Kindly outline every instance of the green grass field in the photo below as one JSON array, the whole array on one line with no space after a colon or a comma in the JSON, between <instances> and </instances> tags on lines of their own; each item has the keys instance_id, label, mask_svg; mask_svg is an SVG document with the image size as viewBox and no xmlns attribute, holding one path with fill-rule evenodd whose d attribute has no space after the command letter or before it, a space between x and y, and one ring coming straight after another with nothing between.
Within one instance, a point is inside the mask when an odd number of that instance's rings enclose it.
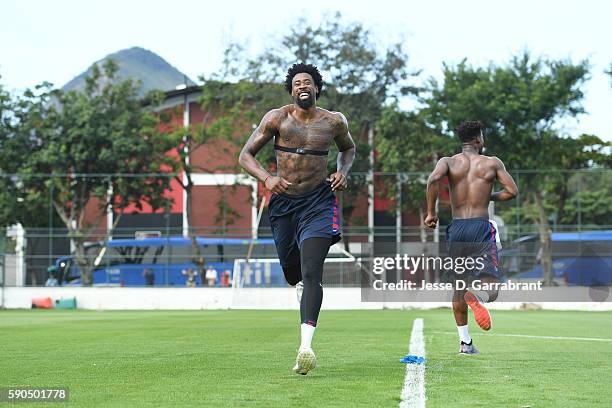
<instances>
[{"instance_id":1,"label":"green grass field","mask_svg":"<svg viewBox=\"0 0 612 408\"><path fill-rule=\"evenodd\" d=\"M508 337L502 334L519 334L541 336L612 338L612 312L494 311L494 331L485 334L470 322L471 333L482 354L478 356L459 356L456 331L450 309L427 311L323 311L313 345L318 359L318 368L305 377L291 373L298 344L298 313L294 311L203 311L175 312L163 311L121 312L67 311L0 311L0 386L64 386L70 389L70 402L50 405L91 407L98 406L169 406L354 407L396 407L399 403L406 368L397 360L407 353L412 323L415 317L423 317L427 356L426 373L427 407L595 407L612 406L612 341L601 341Z\"/></svg>"}]
</instances>

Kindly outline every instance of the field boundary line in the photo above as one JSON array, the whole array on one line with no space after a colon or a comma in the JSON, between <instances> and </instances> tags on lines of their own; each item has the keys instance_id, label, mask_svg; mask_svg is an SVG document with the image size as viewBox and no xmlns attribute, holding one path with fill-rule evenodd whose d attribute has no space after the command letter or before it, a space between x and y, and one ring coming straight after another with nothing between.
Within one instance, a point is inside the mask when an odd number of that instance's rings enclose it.
<instances>
[{"instance_id":1,"label":"field boundary line","mask_svg":"<svg viewBox=\"0 0 612 408\"><path fill-rule=\"evenodd\" d=\"M410 363L406 365L406 371L403 388L401 394L400 408L424 408L426 399L425 392L425 364L412 364ZM409 354L418 356L425 357L425 345L423 331L424 324L422 318L416 318L413 323L410 339Z\"/></svg>"},{"instance_id":2,"label":"field boundary line","mask_svg":"<svg viewBox=\"0 0 612 408\"><path fill-rule=\"evenodd\" d=\"M578 337L556 336L547 336L533 335L519 334L497 333L491 333L486 336L492 336L515 337L524 338L545 339L560 340L583 341L591 341L608 342L612 342L612 338L600 338ZM437 331L432 333L437 334L455 335L458 333L454 332Z\"/></svg>"}]
</instances>

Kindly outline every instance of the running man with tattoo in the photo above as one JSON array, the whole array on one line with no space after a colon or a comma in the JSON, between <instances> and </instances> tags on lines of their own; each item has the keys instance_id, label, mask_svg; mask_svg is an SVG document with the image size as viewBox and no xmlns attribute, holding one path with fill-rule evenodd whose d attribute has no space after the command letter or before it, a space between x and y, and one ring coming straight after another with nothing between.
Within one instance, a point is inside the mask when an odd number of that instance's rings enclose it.
<instances>
[{"instance_id":1,"label":"running man with tattoo","mask_svg":"<svg viewBox=\"0 0 612 408\"><path fill-rule=\"evenodd\" d=\"M239 163L248 173L262 182L273 193L269 203L269 217L279 259L287 282L299 289L303 287L300 302L301 330L301 343L293 371L304 375L316 367L316 358L311 345L322 303L323 291L322 283L323 265L330 247L340 240L340 212L335 192L347 189L347 176L355 157L355 145L349 132L347 120L342 113L329 111L316 106L323 84L322 77L316 66L301 63L294 65L288 70L284 85L293 100L293 104L269 111L247 141L240 154ZM254 157L273 138L276 153L277 175L270 174ZM327 155L332 141L338 147L337 170L328 177L327 170Z\"/></svg>"}]
</instances>

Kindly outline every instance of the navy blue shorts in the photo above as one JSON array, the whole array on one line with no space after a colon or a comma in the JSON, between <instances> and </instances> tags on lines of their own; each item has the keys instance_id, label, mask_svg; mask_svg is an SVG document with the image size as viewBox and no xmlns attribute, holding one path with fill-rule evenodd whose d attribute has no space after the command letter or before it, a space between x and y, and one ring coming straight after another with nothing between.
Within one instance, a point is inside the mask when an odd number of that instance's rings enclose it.
<instances>
[{"instance_id":1,"label":"navy blue shorts","mask_svg":"<svg viewBox=\"0 0 612 408\"><path fill-rule=\"evenodd\" d=\"M501 279L501 271L499 261L499 254L496 241L498 232L493 224L486 218L470 218L468 219L453 219L446 229L446 241L449 254L453 259L469 257L477 261L476 267L472 268L467 271L470 277L477 277L481 275L490 275Z\"/></svg>"},{"instance_id":2,"label":"navy blue shorts","mask_svg":"<svg viewBox=\"0 0 612 408\"><path fill-rule=\"evenodd\" d=\"M290 267L300 264L300 250L305 239L317 237L331 238L332 245L341 240L340 229L340 212L338 206L338 199L332 191L330 182L326 181L315 189L305 194L294 196L283 194L273 194L269 202L268 211L272 231L281 266Z\"/></svg>"}]
</instances>

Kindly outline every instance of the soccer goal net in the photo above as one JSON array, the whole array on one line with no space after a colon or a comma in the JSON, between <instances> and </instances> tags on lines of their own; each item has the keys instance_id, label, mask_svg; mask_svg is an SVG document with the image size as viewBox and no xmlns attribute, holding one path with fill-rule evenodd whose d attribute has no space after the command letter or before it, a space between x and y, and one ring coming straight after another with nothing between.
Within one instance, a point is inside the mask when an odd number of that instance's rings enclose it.
<instances>
[{"instance_id":1,"label":"soccer goal net","mask_svg":"<svg viewBox=\"0 0 612 408\"><path fill-rule=\"evenodd\" d=\"M235 288L252 287L282 287L287 286L283 271L278 258L266 258L252 259L248 260L243 258L234 260L232 279L232 286ZM359 263L362 259L343 254L342 256L326 258L324 265L323 282L325 286L360 286L360 272Z\"/></svg>"}]
</instances>

